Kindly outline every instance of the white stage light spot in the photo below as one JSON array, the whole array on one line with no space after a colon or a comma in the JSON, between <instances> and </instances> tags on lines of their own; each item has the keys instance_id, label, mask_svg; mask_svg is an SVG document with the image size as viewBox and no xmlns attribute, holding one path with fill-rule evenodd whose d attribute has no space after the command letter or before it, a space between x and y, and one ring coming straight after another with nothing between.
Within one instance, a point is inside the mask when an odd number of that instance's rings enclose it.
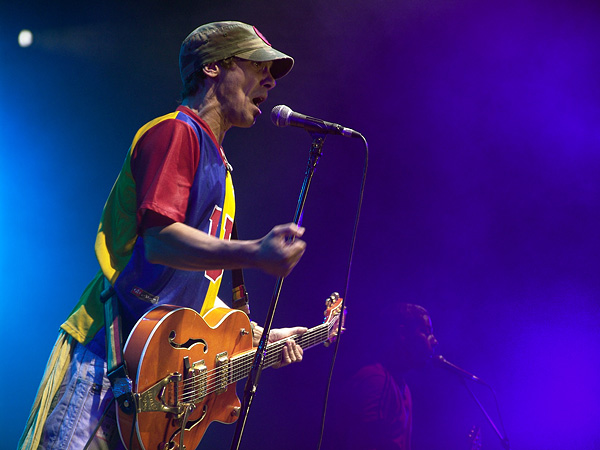
<instances>
[{"instance_id":1,"label":"white stage light spot","mask_svg":"<svg viewBox=\"0 0 600 450\"><path fill-rule=\"evenodd\" d=\"M33 35L31 31L27 30L22 30L19 34L18 39L19 45L22 47L28 47L32 44L33 40Z\"/></svg>"}]
</instances>

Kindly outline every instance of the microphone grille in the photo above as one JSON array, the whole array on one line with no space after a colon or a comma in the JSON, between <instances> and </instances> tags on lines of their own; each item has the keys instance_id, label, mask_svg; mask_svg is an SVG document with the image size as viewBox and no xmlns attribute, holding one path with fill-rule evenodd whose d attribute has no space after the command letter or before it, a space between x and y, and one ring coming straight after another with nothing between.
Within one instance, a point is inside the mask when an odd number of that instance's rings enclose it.
<instances>
[{"instance_id":1,"label":"microphone grille","mask_svg":"<svg viewBox=\"0 0 600 450\"><path fill-rule=\"evenodd\" d=\"M280 127L284 127L289 125L289 120L292 110L288 107L284 105L278 105L273 108L271 114L271 120L275 125Z\"/></svg>"}]
</instances>

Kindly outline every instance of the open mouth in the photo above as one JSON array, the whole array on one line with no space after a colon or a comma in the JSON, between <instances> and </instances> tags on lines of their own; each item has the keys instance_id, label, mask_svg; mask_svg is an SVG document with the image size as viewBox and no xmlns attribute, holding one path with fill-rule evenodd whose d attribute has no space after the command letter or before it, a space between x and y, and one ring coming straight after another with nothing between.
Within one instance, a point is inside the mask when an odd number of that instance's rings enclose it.
<instances>
[{"instance_id":1,"label":"open mouth","mask_svg":"<svg viewBox=\"0 0 600 450\"><path fill-rule=\"evenodd\" d=\"M252 99L253 104L257 107L259 107L260 104L265 101L265 98L263 97L256 97Z\"/></svg>"}]
</instances>

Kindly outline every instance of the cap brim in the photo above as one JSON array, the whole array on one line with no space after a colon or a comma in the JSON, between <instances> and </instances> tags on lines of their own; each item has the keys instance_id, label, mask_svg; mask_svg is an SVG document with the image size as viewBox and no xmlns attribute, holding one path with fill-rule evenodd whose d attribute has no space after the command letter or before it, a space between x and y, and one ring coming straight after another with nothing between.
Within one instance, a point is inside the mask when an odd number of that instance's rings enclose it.
<instances>
[{"instance_id":1,"label":"cap brim","mask_svg":"<svg viewBox=\"0 0 600 450\"><path fill-rule=\"evenodd\" d=\"M283 77L293 69L294 61L291 57L271 47L262 48L246 51L235 55L236 57L252 61L264 62L267 61L272 61L271 72L273 78L277 79Z\"/></svg>"}]
</instances>

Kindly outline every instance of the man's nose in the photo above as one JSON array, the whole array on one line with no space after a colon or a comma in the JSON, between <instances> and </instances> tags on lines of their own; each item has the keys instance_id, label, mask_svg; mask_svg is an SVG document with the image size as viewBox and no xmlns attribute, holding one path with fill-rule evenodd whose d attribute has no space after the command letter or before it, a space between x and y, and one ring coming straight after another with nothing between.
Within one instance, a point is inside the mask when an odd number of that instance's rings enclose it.
<instances>
[{"instance_id":1,"label":"man's nose","mask_svg":"<svg viewBox=\"0 0 600 450\"><path fill-rule=\"evenodd\" d=\"M438 342L434 335L430 335L429 340L430 345L433 349L434 348L438 345Z\"/></svg>"},{"instance_id":2,"label":"man's nose","mask_svg":"<svg viewBox=\"0 0 600 450\"><path fill-rule=\"evenodd\" d=\"M265 76L262 83L263 86L270 90L276 86L276 81L273 77L269 69L265 67Z\"/></svg>"}]
</instances>

